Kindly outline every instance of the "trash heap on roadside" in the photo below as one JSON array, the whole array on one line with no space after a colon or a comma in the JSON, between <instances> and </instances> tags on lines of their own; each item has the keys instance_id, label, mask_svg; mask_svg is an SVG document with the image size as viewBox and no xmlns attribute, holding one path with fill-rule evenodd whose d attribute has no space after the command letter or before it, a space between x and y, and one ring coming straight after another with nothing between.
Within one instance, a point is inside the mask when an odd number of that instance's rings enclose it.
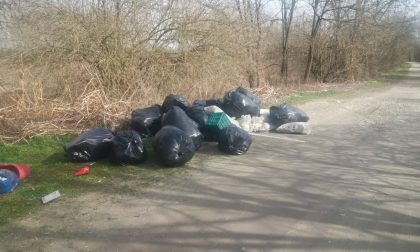
<instances>
[{"instance_id":1,"label":"trash heap on roadside","mask_svg":"<svg viewBox=\"0 0 420 252\"><path fill-rule=\"evenodd\" d=\"M182 165L191 160L195 153L201 146L202 141L217 141L219 150L227 154L238 155L245 154L249 149L252 143L250 133L267 132L272 132L298 134L310 134L309 119L305 112L293 106L286 104L273 106L268 109L261 109L261 100L243 87L239 87L226 93L223 99L196 100L191 104L182 96L171 94L166 97L163 104L134 110L131 115L131 129L116 132L103 128L96 128L88 130L76 139L63 147L68 157L79 162L92 162L107 158L113 163L119 165L133 165L143 163L147 158L147 152L143 142L147 138L152 139L153 149L158 159L163 165L173 167Z\"/></svg>"}]
</instances>

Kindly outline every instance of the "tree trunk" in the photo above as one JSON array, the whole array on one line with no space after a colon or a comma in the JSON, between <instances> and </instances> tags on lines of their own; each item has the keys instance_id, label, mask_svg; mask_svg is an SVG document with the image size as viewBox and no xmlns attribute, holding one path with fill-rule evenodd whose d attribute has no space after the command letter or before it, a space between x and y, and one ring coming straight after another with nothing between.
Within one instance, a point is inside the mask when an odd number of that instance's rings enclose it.
<instances>
[{"instance_id":1,"label":"tree trunk","mask_svg":"<svg viewBox=\"0 0 420 252\"><path fill-rule=\"evenodd\" d=\"M281 74L283 77L285 81L287 81L288 75L288 51L287 44L283 49L282 61L281 66Z\"/></svg>"},{"instance_id":2,"label":"tree trunk","mask_svg":"<svg viewBox=\"0 0 420 252\"><path fill-rule=\"evenodd\" d=\"M307 63L305 71L304 81L307 82L309 78L311 70L312 70L313 56L313 54L314 40L311 40L310 45L308 50L308 54Z\"/></svg>"}]
</instances>

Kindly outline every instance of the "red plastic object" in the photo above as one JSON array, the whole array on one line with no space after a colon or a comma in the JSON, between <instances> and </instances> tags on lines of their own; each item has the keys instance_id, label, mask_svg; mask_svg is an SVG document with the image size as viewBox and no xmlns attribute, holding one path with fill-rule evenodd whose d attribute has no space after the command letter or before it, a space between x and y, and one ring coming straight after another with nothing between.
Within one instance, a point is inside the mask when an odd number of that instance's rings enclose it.
<instances>
[{"instance_id":1,"label":"red plastic object","mask_svg":"<svg viewBox=\"0 0 420 252\"><path fill-rule=\"evenodd\" d=\"M82 168L74 174L76 175L74 176L80 176L86 174L88 174L90 171L90 167L88 166L86 166Z\"/></svg>"},{"instance_id":2,"label":"red plastic object","mask_svg":"<svg viewBox=\"0 0 420 252\"><path fill-rule=\"evenodd\" d=\"M9 170L17 174L20 180L23 180L30 175L30 168L28 165L22 164L0 164L0 169L4 169Z\"/></svg>"}]
</instances>

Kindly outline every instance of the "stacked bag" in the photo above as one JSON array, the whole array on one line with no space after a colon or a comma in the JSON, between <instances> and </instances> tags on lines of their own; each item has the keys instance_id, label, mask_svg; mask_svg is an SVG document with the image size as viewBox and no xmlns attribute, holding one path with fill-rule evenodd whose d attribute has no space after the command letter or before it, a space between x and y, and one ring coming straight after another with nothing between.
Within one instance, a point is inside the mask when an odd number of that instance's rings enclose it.
<instances>
[{"instance_id":1,"label":"stacked bag","mask_svg":"<svg viewBox=\"0 0 420 252\"><path fill-rule=\"evenodd\" d=\"M213 110L223 112L220 107L228 109L232 115L245 114L249 112L258 113L261 101L242 87L236 90L228 92L223 100L196 100L192 105L182 96L171 94L166 97L163 104L134 110L131 115L131 130L114 132L105 128L94 128L87 131L63 147L69 159L79 162L95 162L108 157L112 163L118 165L135 165L144 162L147 157L147 152L143 142L145 138L152 138L153 149L158 159L163 165L171 167L180 166L191 160L195 153L200 147L203 140L219 142L219 149L226 153L239 155L247 152L252 141L248 133L233 124L225 129L218 131L211 130L207 125L207 121ZM238 123L229 117L232 123Z\"/></svg>"},{"instance_id":2,"label":"stacked bag","mask_svg":"<svg viewBox=\"0 0 420 252\"><path fill-rule=\"evenodd\" d=\"M191 160L195 153L200 147L203 140L208 141L217 141L219 149L226 154L239 155L246 153L252 144L252 140L248 132L257 132L273 130L280 132L296 133L305 131L307 127L303 124L304 130L300 130L297 123L307 122L309 119L305 113L297 108L284 104L272 107L268 110L260 109L261 100L256 96L244 88L238 87L237 89L226 92L223 99L199 100L194 101L192 105L182 96L171 94L166 97L163 104L134 110L131 115L131 130L114 132L104 128L95 128L89 130L70 143L65 145L64 149L68 157L79 162L92 162L107 158L113 163L119 165L135 165L144 162L147 157L147 152L143 142L145 138L152 138L153 149L158 159L163 165L171 167L180 166ZM212 125L216 115L226 120L223 125Z\"/></svg>"}]
</instances>

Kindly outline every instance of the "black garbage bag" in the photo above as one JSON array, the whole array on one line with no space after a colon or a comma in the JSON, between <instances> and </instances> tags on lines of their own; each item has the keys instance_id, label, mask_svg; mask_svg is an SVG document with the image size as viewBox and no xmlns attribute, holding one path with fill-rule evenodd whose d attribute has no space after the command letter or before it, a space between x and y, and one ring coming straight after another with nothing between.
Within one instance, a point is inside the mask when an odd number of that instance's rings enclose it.
<instances>
[{"instance_id":1,"label":"black garbage bag","mask_svg":"<svg viewBox=\"0 0 420 252\"><path fill-rule=\"evenodd\" d=\"M205 107L210 106L216 106L220 108L223 106L223 99L210 99L208 100L195 100L192 105L193 106L201 106Z\"/></svg>"},{"instance_id":2,"label":"black garbage bag","mask_svg":"<svg viewBox=\"0 0 420 252\"><path fill-rule=\"evenodd\" d=\"M259 98L255 96L245 89L240 87L235 90L230 91L225 94L222 108L225 113L232 117L240 118L243 115L259 116L261 102Z\"/></svg>"},{"instance_id":3,"label":"black garbage bag","mask_svg":"<svg viewBox=\"0 0 420 252\"><path fill-rule=\"evenodd\" d=\"M248 133L242 129L234 125L231 125L222 130L219 136L218 145L221 151L229 154L240 155L246 153L250 147L252 143L252 139Z\"/></svg>"},{"instance_id":4,"label":"black garbage bag","mask_svg":"<svg viewBox=\"0 0 420 252\"><path fill-rule=\"evenodd\" d=\"M173 106L168 112L163 115L162 120L162 126L174 126L180 129L186 133L190 137L191 137L197 150L201 145L202 140L203 136L200 131L198 124L187 115L181 108L177 106Z\"/></svg>"},{"instance_id":5,"label":"black garbage bag","mask_svg":"<svg viewBox=\"0 0 420 252\"><path fill-rule=\"evenodd\" d=\"M156 134L160 130L161 126L162 108L158 105L150 107L141 109L137 109L132 112L131 117L132 117L131 122L131 127L135 130L141 134L145 136L152 136Z\"/></svg>"},{"instance_id":6,"label":"black garbage bag","mask_svg":"<svg viewBox=\"0 0 420 252\"><path fill-rule=\"evenodd\" d=\"M218 141L219 135L220 135L220 131L213 129L205 127L201 129L200 130L203 135L203 140L211 142L215 142Z\"/></svg>"},{"instance_id":7,"label":"black garbage bag","mask_svg":"<svg viewBox=\"0 0 420 252\"><path fill-rule=\"evenodd\" d=\"M111 162L119 165L123 165L138 164L146 160L146 151L140 135L135 131L131 130L122 131L116 132L112 142L111 158Z\"/></svg>"},{"instance_id":8,"label":"black garbage bag","mask_svg":"<svg viewBox=\"0 0 420 252\"><path fill-rule=\"evenodd\" d=\"M280 105L270 107L270 123L277 128L278 127L284 124L294 122L306 122L310 119L309 118L303 110L285 103Z\"/></svg>"},{"instance_id":9,"label":"black garbage bag","mask_svg":"<svg viewBox=\"0 0 420 252\"><path fill-rule=\"evenodd\" d=\"M178 128L173 126L165 126L155 135L153 143L154 149L159 160L163 165L173 167L182 165L191 160L194 155L195 151L195 146L192 138L188 136L185 132Z\"/></svg>"},{"instance_id":10,"label":"black garbage bag","mask_svg":"<svg viewBox=\"0 0 420 252\"><path fill-rule=\"evenodd\" d=\"M188 107L186 111L187 115L198 124L199 129L201 130L201 128L205 127L206 124L209 116L208 115L204 110L204 108L205 107L201 106L193 105L195 106Z\"/></svg>"},{"instance_id":11,"label":"black garbage bag","mask_svg":"<svg viewBox=\"0 0 420 252\"><path fill-rule=\"evenodd\" d=\"M249 98L256 104L260 107L261 105L261 99L257 96L252 93L248 90L242 87L238 87L236 90L236 91L245 95Z\"/></svg>"},{"instance_id":12,"label":"black garbage bag","mask_svg":"<svg viewBox=\"0 0 420 252\"><path fill-rule=\"evenodd\" d=\"M77 138L63 147L65 151L67 156L73 160L81 162L89 162L96 161L109 156L112 145L112 140L114 136L110 130L103 128L94 128L87 131Z\"/></svg>"},{"instance_id":13,"label":"black garbage bag","mask_svg":"<svg viewBox=\"0 0 420 252\"><path fill-rule=\"evenodd\" d=\"M165 98L165 99L162 106L163 111L166 112L170 110L173 106L177 106L181 108L181 109L185 111L189 106L189 102L183 97L179 95L171 94Z\"/></svg>"}]
</instances>

